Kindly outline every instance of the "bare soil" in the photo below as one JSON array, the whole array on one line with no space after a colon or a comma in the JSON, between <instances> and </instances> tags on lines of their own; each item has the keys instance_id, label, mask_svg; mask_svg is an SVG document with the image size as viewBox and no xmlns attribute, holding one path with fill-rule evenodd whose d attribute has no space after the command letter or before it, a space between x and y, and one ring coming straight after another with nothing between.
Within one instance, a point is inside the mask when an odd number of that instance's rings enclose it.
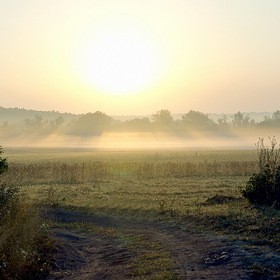
<instances>
[{"instance_id":1,"label":"bare soil","mask_svg":"<svg viewBox=\"0 0 280 280\"><path fill-rule=\"evenodd\" d=\"M54 208L47 210L46 217L58 222L51 228L51 234L56 243L52 270L48 279L101 279L153 279L153 273L135 274L135 260L149 251L153 250L152 246L146 246L142 244L159 244L161 252L168 252L172 260L173 279L213 279L217 280L244 279L280 279L269 270L272 268L277 271L280 267L280 255L269 248L262 246L254 246L243 241L229 240L229 237L194 231L193 229L163 222L137 221L127 218L106 216L84 213L67 209ZM86 223L102 229L104 231L92 230L83 230L66 226L75 223ZM131 246L130 241L139 237L148 242L141 243L136 247Z\"/></svg>"}]
</instances>

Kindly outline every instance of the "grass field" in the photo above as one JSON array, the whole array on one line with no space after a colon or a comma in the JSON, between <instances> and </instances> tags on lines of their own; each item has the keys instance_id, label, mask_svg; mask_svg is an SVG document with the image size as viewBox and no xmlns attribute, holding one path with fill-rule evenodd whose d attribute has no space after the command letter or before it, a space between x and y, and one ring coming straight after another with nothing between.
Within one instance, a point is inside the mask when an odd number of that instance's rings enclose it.
<instances>
[{"instance_id":1,"label":"grass field","mask_svg":"<svg viewBox=\"0 0 280 280\"><path fill-rule=\"evenodd\" d=\"M254 236L257 227L267 223L271 215L278 217L277 212L268 216L264 212L252 207L241 197L240 188L244 187L250 176L257 171L256 152L252 150L165 150L161 151L151 150L115 150L97 151L78 149L64 149L60 150L44 149L15 149L6 151L10 164L10 171L7 175L20 184L22 192L33 202L48 203L61 206L82 208L86 211L109 213L116 215L129 215L139 219L160 219L168 217L178 220L192 220L210 227L214 226L221 229L234 229L238 232L250 232L250 228L254 227Z\"/></svg>"},{"instance_id":2,"label":"grass field","mask_svg":"<svg viewBox=\"0 0 280 280\"><path fill-rule=\"evenodd\" d=\"M160 151L152 150L107 150L103 151L82 149L6 149L6 155L10 163L10 171L4 176L20 185L21 192L27 200L35 204L76 210L80 212L92 213L111 216L126 217L135 220L167 221L179 224L183 227L190 227L195 230L216 232L225 234L234 239L245 240L254 245L269 245L279 252L280 246L280 212L272 208L263 209L254 207L247 202L241 195L240 188L244 187L250 176L257 171L256 150L167 150Z\"/></svg>"}]
</instances>

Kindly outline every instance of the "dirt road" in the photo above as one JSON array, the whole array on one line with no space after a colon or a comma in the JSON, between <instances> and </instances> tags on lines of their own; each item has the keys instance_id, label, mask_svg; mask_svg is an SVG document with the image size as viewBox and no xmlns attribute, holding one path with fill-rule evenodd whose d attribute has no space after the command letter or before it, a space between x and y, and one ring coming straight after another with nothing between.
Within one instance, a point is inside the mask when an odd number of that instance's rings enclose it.
<instances>
[{"instance_id":1,"label":"dirt road","mask_svg":"<svg viewBox=\"0 0 280 280\"><path fill-rule=\"evenodd\" d=\"M264 252L255 248L246 246L242 241L229 241L224 237L203 233L194 232L190 229L161 222L140 222L129 219L83 213L71 210L55 208L47 211L47 217L56 222L51 230L56 246L53 263L53 269L48 279L63 279L67 280L74 279L218 279L275 279L264 271L252 271L251 267L261 265L266 261L280 263L280 257L268 255L272 252Z\"/></svg>"}]
</instances>

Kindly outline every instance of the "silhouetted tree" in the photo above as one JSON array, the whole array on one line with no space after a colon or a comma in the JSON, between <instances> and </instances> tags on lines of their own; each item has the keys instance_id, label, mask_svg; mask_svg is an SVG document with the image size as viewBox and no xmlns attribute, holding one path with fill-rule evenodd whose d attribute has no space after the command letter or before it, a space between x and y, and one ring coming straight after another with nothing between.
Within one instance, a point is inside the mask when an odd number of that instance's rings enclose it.
<instances>
[{"instance_id":1,"label":"silhouetted tree","mask_svg":"<svg viewBox=\"0 0 280 280\"><path fill-rule=\"evenodd\" d=\"M161 110L157 112L158 113L152 115L152 119L154 124L159 127L164 128L171 128L171 127L173 123L173 119L171 115L170 111L165 109L166 110Z\"/></svg>"},{"instance_id":2,"label":"silhouetted tree","mask_svg":"<svg viewBox=\"0 0 280 280\"><path fill-rule=\"evenodd\" d=\"M202 130L200 129L207 130L212 130L216 128L217 126L218 125L205 114L198 111L190 110L188 113L183 115L182 118L182 122L185 127L193 129L197 129Z\"/></svg>"},{"instance_id":3,"label":"silhouetted tree","mask_svg":"<svg viewBox=\"0 0 280 280\"><path fill-rule=\"evenodd\" d=\"M96 113L88 113L84 115L81 116L78 120L74 121L70 124L69 131L70 134L74 134L84 136L99 135L104 131L109 129L111 125L112 121L112 118L107 115L106 114L99 111L94 112Z\"/></svg>"},{"instance_id":4,"label":"silhouetted tree","mask_svg":"<svg viewBox=\"0 0 280 280\"><path fill-rule=\"evenodd\" d=\"M126 129L134 131L149 131L151 123L149 118L145 117L143 118L136 118L129 120L125 121L123 124L123 125L125 128Z\"/></svg>"},{"instance_id":5,"label":"silhouetted tree","mask_svg":"<svg viewBox=\"0 0 280 280\"><path fill-rule=\"evenodd\" d=\"M275 111L272 115L271 117L266 116L264 119L264 120L259 123L259 126L264 127L279 127L280 125L280 111Z\"/></svg>"},{"instance_id":6,"label":"silhouetted tree","mask_svg":"<svg viewBox=\"0 0 280 280\"><path fill-rule=\"evenodd\" d=\"M223 117L219 119L218 118L218 123L219 127L223 129L225 128L229 128L230 124L229 125L228 119L226 115L223 115Z\"/></svg>"},{"instance_id":7,"label":"silhouetted tree","mask_svg":"<svg viewBox=\"0 0 280 280\"><path fill-rule=\"evenodd\" d=\"M251 126L255 124L255 121L249 117L250 116L244 114L239 111L238 112L234 114L232 122L232 126L235 127L247 127Z\"/></svg>"}]
</instances>

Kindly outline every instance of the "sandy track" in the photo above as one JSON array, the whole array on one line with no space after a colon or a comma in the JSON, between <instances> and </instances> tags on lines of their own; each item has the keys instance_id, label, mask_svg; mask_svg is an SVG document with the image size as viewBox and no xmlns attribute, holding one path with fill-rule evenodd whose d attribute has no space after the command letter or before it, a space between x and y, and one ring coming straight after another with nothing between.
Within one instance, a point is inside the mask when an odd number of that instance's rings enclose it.
<instances>
[{"instance_id":1,"label":"sandy track","mask_svg":"<svg viewBox=\"0 0 280 280\"><path fill-rule=\"evenodd\" d=\"M149 274L142 277L135 278L132 270L133 262L136 254L140 255L150 249L141 246L135 253L127 247L125 243L118 236L110 235L94 231L90 232L86 231L82 232L76 229L67 229L63 225L71 223L80 222L89 223L105 229L112 229L119 233L128 236L140 236L146 240L156 242L161 245L162 250L169 252L173 261L173 271L177 274L179 279L215 279L219 280L228 279L270 279L269 277L265 278L255 278L249 270L250 266L255 263L256 259L253 253L244 249L244 244L236 241L234 242L227 241L225 237L221 237L208 234L198 233L183 229L178 226L155 222L139 222L127 219L122 219L113 217L93 215L57 208L48 211L47 216L61 223L52 228L52 236L56 243L56 251L54 257L54 267L49 279L150 279Z\"/></svg>"}]
</instances>

